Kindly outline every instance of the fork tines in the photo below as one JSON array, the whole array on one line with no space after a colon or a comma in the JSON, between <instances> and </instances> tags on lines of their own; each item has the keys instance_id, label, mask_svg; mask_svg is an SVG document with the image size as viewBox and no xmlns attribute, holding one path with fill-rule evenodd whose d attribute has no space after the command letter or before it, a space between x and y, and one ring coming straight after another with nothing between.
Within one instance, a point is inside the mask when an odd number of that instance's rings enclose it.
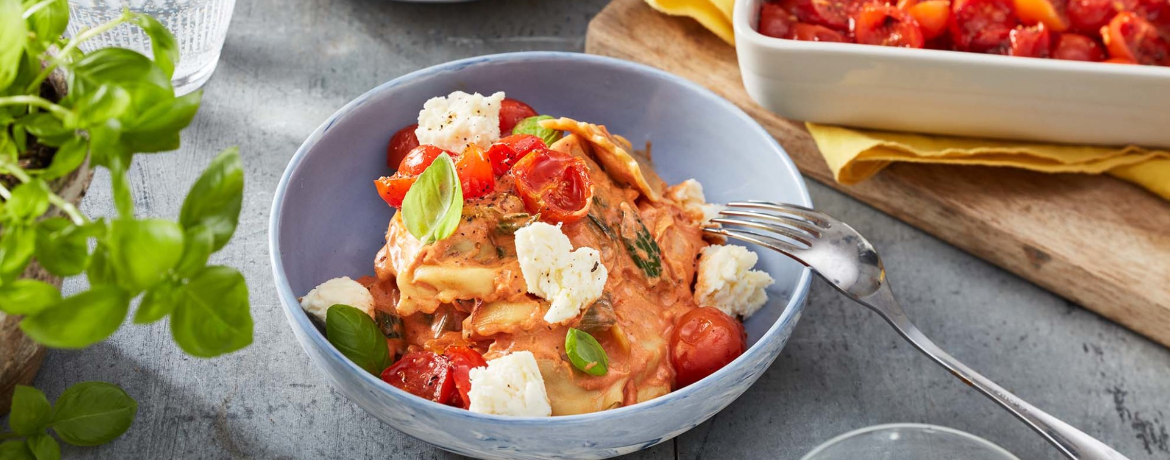
<instances>
[{"instance_id":1,"label":"fork tines","mask_svg":"<svg viewBox=\"0 0 1170 460\"><path fill-rule=\"evenodd\" d=\"M704 228L707 232L757 244L784 252L790 252L809 248L831 224L819 212L800 206L758 201L730 202L720 215L734 218L718 217L710 221L723 227Z\"/></svg>"}]
</instances>

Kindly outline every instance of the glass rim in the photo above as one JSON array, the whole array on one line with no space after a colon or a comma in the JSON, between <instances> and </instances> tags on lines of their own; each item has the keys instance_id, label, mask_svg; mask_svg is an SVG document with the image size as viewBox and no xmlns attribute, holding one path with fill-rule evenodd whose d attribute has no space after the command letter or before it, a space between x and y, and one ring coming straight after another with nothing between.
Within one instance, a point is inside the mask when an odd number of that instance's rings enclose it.
<instances>
[{"instance_id":1,"label":"glass rim","mask_svg":"<svg viewBox=\"0 0 1170 460\"><path fill-rule=\"evenodd\" d=\"M886 423L860 428L838 435L819 445L803 456L800 460L810 460L827 449L846 439L872 432L884 430L906 428L935 430L969 439L990 449L1004 456L1006 460L1021 460L1016 456L1003 448L979 436L956 429L943 426L920 423Z\"/></svg>"}]
</instances>

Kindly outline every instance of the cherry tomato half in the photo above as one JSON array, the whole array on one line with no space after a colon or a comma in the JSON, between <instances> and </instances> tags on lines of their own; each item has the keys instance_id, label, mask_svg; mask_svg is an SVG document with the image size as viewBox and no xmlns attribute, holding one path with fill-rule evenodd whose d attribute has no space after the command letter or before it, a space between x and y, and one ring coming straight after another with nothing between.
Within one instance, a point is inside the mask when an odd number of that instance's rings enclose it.
<instances>
[{"instance_id":1,"label":"cherry tomato half","mask_svg":"<svg viewBox=\"0 0 1170 460\"><path fill-rule=\"evenodd\" d=\"M416 180L416 176L403 177L396 175L392 176L385 176L375 180L375 186L380 197L390 206L396 208L400 208L407 192Z\"/></svg>"},{"instance_id":2,"label":"cherry tomato half","mask_svg":"<svg viewBox=\"0 0 1170 460\"><path fill-rule=\"evenodd\" d=\"M952 5L950 28L953 41L957 49L962 51L1006 53L1009 45L1008 41L1011 30L1015 27L1016 21L1011 0L956 0Z\"/></svg>"},{"instance_id":3,"label":"cherry tomato half","mask_svg":"<svg viewBox=\"0 0 1170 460\"><path fill-rule=\"evenodd\" d=\"M941 36L946 32L951 13L951 5L949 0L928 0L905 8L908 13L916 20L920 27L924 40L929 41Z\"/></svg>"},{"instance_id":4,"label":"cherry tomato half","mask_svg":"<svg viewBox=\"0 0 1170 460\"><path fill-rule=\"evenodd\" d=\"M808 41L831 42L846 42L848 41L841 33L826 27L818 25L803 23L798 23L793 26L788 38L796 40Z\"/></svg>"},{"instance_id":5,"label":"cherry tomato half","mask_svg":"<svg viewBox=\"0 0 1170 460\"><path fill-rule=\"evenodd\" d=\"M1123 59L1146 65L1170 65L1170 44L1151 23L1134 13L1126 11L1117 14L1101 31L1102 37L1111 57Z\"/></svg>"},{"instance_id":6,"label":"cherry tomato half","mask_svg":"<svg viewBox=\"0 0 1170 460\"><path fill-rule=\"evenodd\" d=\"M501 137L510 135L514 126L524 119L539 115L533 108L522 102L514 99L506 98L502 101L499 116L499 127Z\"/></svg>"},{"instance_id":7,"label":"cherry tomato half","mask_svg":"<svg viewBox=\"0 0 1170 460\"><path fill-rule=\"evenodd\" d=\"M671 361L676 373L676 383L678 388L682 388L698 381L717 371L744 353L746 349L746 338L742 323L713 307L700 307L687 312L677 322L670 341Z\"/></svg>"},{"instance_id":8,"label":"cherry tomato half","mask_svg":"<svg viewBox=\"0 0 1170 460\"><path fill-rule=\"evenodd\" d=\"M914 48L922 48L925 41L918 23L910 13L890 5L871 4L864 7L857 13L853 21L853 32L857 43L884 46Z\"/></svg>"},{"instance_id":9,"label":"cherry tomato half","mask_svg":"<svg viewBox=\"0 0 1170 460\"><path fill-rule=\"evenodd\" d=\"M862 2L857 0L796 0L795 5L795 13L801 22L823 26L840 31L848 30L850 16L861 8Z\"/></svg>"},{"instance_id":10,"label":"cherry tomato half","mask_svg":"<svg viewBox=\"0 0 1170 460\"><path fill-rule=\"evenodd\" d=\"M417 124L413 124L400 130L393 135L390 140L387 147L387 166L391 168L397 167L402 161L408 153L419 145L415 132L418 126Z\"/></svg>"},{"instance_id":11,"label":"cherry tomato half","mask_svg":"<svg viewBox=\"0 0 1170 460\"><path fill-rule=\"evenodd\" d=\"M518 161L511 170L516 180L516 187L529 213L540 214L542 220L556 222L571 223L583 217L588 213L593 198L593 185L588 173L588 167L583 159L562 152L545 149L537 149Z\"/></svg>"},{"instance_id":12,"label":"cherry tomato half","mask_svg":"<svg viewBox=\"0 0 1170 460\"><path fill-rule=\"evenodd\" d=\"M1050 31L1063 32L1071 26L1067 11L1068 0L1014 0L1015 11L1021 22L1026 25L1044 24Z\"/></svg>"},{"instance_id":13,"label":"cherry tomato half","mask_svg":"<svg viewBox=\"0 0 1170 460\"><path fill-rule=\"evenodd\" d=\"M1042 22L1032 26L1019 26L1011 31L1009 36L1010 46L1008 54L1012 56L1030 57L1037 58L1047 58L1050 54L1050 37L1046 26Z\"/></svg>"},{"instance_id":14,"label":"cherry tomato half","mask_svg":"<svg viewBox=\"0 0 1170 460\"><path fill-rule=\"evenodd\" d=\"M1100 61L1105 59L1105 53L1103 47L1095 40L1086 36L1074 33L1063 33L1056 38L1052 50L1051 57L1055 59L1083 61Z\"/></svg>"},{"instance_id":15,"label":"cherry tomato half","mask_svg":"<svg viewBox=\"0 0 1170 460\"><path fill-rule=\"evenodd\" d=\"M792 26L798 21L796 16L779 3L765 2L761 7L758 27L758 31L764 35L777 38L786 38L789 36Z\"/></svg>"},{"instance_id":16,"label":"cherry tomato half","mask_svg":"<svg viewBox=\"0 0 1170 460\"><path fill-rule=\"evenodd\" d=\"M446 153L453 158L456 156L454 153L432 145L422 145L413 149L403 158L402 162L398 165L397 174L405 176L417 176L427 169L440 154Z\"/></svg>"},{"instance_id":17,"label":"cherry tomato half","mask_svg":"<svg viewBox=\"0 0 1170 460\"><path fill-rule=\"evenodd\" d=\"M492 170L492 165L484 151L474 145L469 145L460 156L455 165L461 184L464 199L471 199L481 197L492 191L495 184L495 177Z\"/></svg>"},{"instance_id":18,"label":"cherry tomato half","mask_svg":"<svg viewBox=\"0 0 1170 460\"><path fill-rule=\"evenodd\" d=\"M1071 30L1094 36L1104 26L1117 14L1118 9L1113 0L1069 0L1067 13Z\"/></svg>"},{"instance_id":19,"label":"cherry tomato half","mask_svg":"<svg viewBox=\"0 0 1170 460\"><path fill-rule=\"evenodd\" d=\"M486 367L487 363L479 352L465 346L453 346L446 349L443 354L449 361L452 375L457 392L455 396L457 406L468 409L470 405L469 392L471 388L469 373L472 368Z\"/></svg>"},{"instance_id":20,"label":"cherry tomato half","mask_svg":"<svg viewBox=\"0 0 1170 460\"><path fill-rule=\"evenodd\" d=\"M445 356L426 351L406 353L398 362L383 371L380 378L391 385L417 396L443 404L450 404L455 393L455 387L449 359Z\"/></svg>"},{"instance_id":21,"label":"cherry tomato half","mask_svg":"<svg viewBox=\"0 0 1170 460\"><path fill-rule=\"evenodd\" d=\"M508 172L514 164L530 152L538 148L548 148L540 137L528 134L518 134L504 137L489 147L487 155L491 162L493 171L497 175L502 175Z\"/></svg>"}]
</instances>

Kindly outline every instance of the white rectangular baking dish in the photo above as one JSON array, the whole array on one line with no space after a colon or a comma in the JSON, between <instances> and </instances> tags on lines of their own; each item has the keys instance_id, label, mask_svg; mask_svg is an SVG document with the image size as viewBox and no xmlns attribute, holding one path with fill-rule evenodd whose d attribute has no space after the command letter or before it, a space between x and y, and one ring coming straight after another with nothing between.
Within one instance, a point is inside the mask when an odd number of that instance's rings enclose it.
<instances>
[{"instance_id":1,"label":"white rectangular baking dish","mask_svg":"<svg viewBox=\"0 0 1170 460\"><path fill-rule=\"evenodd\" d=\"M755 30L761 0L737 0L733 17L739 66L748 95L764 107L790 119L886 130L1080 144L1118 145L1131 144L1170 148L1170 68L1024 58L946 51L778 39L762 35Z\"/></svg>"}]
</instances>

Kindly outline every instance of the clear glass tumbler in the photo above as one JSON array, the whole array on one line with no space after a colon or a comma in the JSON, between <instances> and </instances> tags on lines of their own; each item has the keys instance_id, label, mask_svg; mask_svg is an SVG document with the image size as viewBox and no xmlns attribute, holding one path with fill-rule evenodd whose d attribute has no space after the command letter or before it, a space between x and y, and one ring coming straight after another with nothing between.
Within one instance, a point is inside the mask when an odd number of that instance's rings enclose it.
<instances>
[{"instance_id":1,"label":"clear glass tumbler","mask_svg":"<svg viewBox=\"0 0 1170 460\"><path fill-rule=\"evenodd\" d=\"M903 423L871 426L840 435L819 446L804 456L802 460L1020 460L1006 450L986 440L964 432L944 427L931 425Z\"/></svg>"},{"instance_id":2,"label":"clear glass tumbler","mask_svg":"<svg viewBox=\"0 0 1170 460\"><path fill-rule=\"evenodd\" d=\"M178 95L187 94L201 87L211 76L217 65L235 4L235 0L69 0L71 18L67 32L71 37L86 28L108 22L120 16L125 6L133 11L151 15L164 24L176 38L181 53L173 77L173 84ZM127 24L123 24L84 43L81 48L87 52L102 48L115 46L127 48L151 55L149 38L137 27Z\"/></svg>"}]
</instances>

